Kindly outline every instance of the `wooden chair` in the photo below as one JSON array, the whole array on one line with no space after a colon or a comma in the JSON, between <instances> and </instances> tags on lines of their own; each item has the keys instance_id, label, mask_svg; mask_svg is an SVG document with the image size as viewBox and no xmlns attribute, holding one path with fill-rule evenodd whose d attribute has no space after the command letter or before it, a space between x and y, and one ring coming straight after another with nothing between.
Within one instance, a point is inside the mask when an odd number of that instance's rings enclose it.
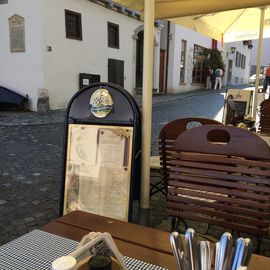
<instances>
[{"instance_id":1,"label":"wooden chair","mask_svg":"<svg viewBox=\"0 0 270 270\"><path fill-rule=\"evenodd\" d=\"M173 145L169 171L167 205L167 211L170 216L202 222L245 233L254 234L258 236L267 234L269 229L270 221L270 149L266 142L255 134L246 130L231 126L211 125L205 125L188 130L179 135ZM223 138L228 137L227 142L223 142L213 139L216 132L225 134Z\"/></svg>"},{"instance_id":2,"label":"wooden chair","mask_svg":"<svg viewBox=\"0 0 270 270\"><path fill-rule=\"evenodd\" d=\"M259 128L258 128L261 133L264 133L269 134L270 132L270 99L267 99L263 101L260 106L260 111L259 115L260 117L259 124Z\"/></svg>"},{"instance_id":3,"label":"wooden chair","mask_svg":"<svg viewBox=\"0 0 270 270\"><path fill-rule=\"evenodd\" d=\"M160 180L156 183L151 185L150 196L158 192L162 192L167 197L167 183L169 174L168 169L170 165L171 156L172 148L174 142L178 135L190 128L200 125L218 124L222 125L222 123L212 119L196 117L189 117L187 118L183 118L174 120L168 123L164 126L160 132L158 142L159 146L160 166L161 166L160 171Z\"/></svg>"}]
</instances>

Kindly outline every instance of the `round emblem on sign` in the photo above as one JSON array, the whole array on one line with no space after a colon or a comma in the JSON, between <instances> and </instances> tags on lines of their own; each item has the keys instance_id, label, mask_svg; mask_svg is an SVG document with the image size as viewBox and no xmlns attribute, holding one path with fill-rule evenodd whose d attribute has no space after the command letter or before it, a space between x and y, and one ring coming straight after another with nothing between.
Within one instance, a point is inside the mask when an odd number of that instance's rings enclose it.
<instances>
[{"instance_id":1,"label":"round emblem on sign","mask_svg":"<svg viewBox=\"0 0 270 270\"><path fill-rule=\"evenodd\" d=\"M90 99L90 110L93 115L99 118L103 118L109 115L113 109L113 100L109 92L105 89L97 89L92 95Z\"/></svg>"}]
</instances>

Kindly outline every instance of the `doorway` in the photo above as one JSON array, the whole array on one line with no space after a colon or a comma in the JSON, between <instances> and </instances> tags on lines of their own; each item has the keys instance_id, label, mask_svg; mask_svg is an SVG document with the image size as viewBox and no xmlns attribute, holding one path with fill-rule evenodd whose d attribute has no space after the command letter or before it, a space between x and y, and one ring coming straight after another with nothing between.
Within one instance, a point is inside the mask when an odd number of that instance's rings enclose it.
<instances>
[{"instance_id":1,"label":"doorway","mask_svg":"<svg viewBox=\"0 0 270 270\"><path fill-rule=\"evenodd\" d=\"M234 61L230 60L228 62L228 68L227 83L229 85L231 85L232 75L232 68L233 62Z\"/></svg>"},{"instance_id":2,"label":"doorway","mask_svg":"<svg viewBox=\"0 0 270 270\"><path fill-rule=\"evenodd\" d=\"M164 76L165 60L165 51L164 49L160 49L160 62L159 79L159 92L163 92L164 90Z\"/></svg>"},{"instance_id":3,"label":"doorway","mask_svg":"<svg viewBox=\"0 0 270 270\"><path fill-rule=\"evenodd\" d=\"M108 82L113 83L120 86L124 88L124 61L113 59L108 59Z\"/></svg>"}]
</instances>

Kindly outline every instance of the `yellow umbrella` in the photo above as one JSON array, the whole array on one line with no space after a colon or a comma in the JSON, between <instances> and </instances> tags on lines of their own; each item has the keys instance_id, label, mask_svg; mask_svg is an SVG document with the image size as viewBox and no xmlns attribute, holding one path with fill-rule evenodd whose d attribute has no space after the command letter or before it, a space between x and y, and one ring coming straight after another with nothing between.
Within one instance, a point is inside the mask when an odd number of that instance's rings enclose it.
<instances>
[{"instance_id":1,"label":"yellow umbrella","mask_svg":"<svg viewBox=\"0 0 270 270\"><path fill-rule=\"evenodd\" d=\"M261 9L257 7L258 8L251 8L234 10L214 13L197 15L175 18L170 20L177 24L184 26L193 30L199 32L212 38L218 40L225 42L230 42L244 40L259 39L259 35L261 10ZM264 28L264 32L263 37L265 38L270 37L270 8L265 8Z\"/></svg>"},{"instance_id":2,"label":"yellow umbrella","mask_svg":"<svg viewBox=\"0 0 270 270\"><path fill-rule=\"evenodd\" d=\"M180 17L213 13L224 11L257 7L264 7L270 4L270 0L226 0L222 1L212 0L155 0L114 0L114 1L128 8L141 12L144 17L144 52L145 50L144 59L143 89L142 104L142 173L141 196L141 209L149 209L150 172L150 160L151 138L152 105L152 79L153 57L153 46L154 24L154 19L167 19ZM261 8L261 12L259 40L260 40L258 48L260 48L261 44L263 28L265 8ZM260 58L261 60L260 49L258 51L257 73L259 72ZM256 89L258 89L258 83L256 83ZM254 100L256 95L257 91L255 91ZM258 73L256 78L259 78Z\"/></svg>"},{"instance_id":3,"label":"yellow umbrella","mask_svg":"<svg viewBox=\"0 0 270 270\"><path fill-rule=\"evenodd\" d=\"M156 20L157 19L164 19L180 17L201 14L207 14L215 12L245 8L262 6L266 6L270 4L270 0L225 0L223 1L213 0L158 0L154 1L150 0L145 1L143 0L116 0L114 1L124 6L142 13L146 13L144 6L147 2L154 2L154 7L153 7Z\"/></svg>"},{"instance_id":4,"label":"yellow umbrella","mask_svg":"<svg viewBox=\"0 0 270 270\"><path fill-rule=\"evenodd\" d=\"M256 80L255 89L253 97L253 117L256 118L257 101L259 82L259 77L261 62L262 38L270 37L270 8L266 6L267 7L257 7L240 9L206 14L196 15L174 18L169 20L176 23L220 41L226 42L230 42L244 40L259 39L257 59Z\"/></svg>"}]
</instances>

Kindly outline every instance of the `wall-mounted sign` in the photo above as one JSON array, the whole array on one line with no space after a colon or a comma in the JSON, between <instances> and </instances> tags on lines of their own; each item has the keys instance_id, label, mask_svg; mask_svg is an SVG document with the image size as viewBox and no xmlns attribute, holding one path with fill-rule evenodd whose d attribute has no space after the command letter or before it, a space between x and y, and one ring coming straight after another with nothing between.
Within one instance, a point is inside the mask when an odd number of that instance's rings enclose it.
<instances>
[{"instance_id":1,"label":"wall-mounted sign","mask_svg":"<svg viewBox=\"0 0 270 270\"><path fill-rule=\"evenodd\" d=\"M10 52L25 52L25 19L22 17L16 14L9 18L9 25L10 45Z\"/></svg>"}]
</instances>

